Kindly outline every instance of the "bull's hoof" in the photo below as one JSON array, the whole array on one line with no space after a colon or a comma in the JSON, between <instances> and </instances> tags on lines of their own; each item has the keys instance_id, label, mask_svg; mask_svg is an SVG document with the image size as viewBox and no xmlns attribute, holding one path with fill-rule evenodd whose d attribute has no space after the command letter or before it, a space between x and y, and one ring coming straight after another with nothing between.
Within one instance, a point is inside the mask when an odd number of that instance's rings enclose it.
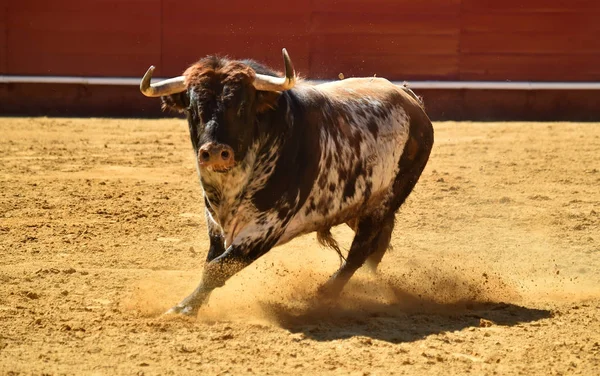
<instances>
[{"instance_id":1,"label":"bull's hoof","mask_svg":"<svg viewBox=\"0 0 600 376\"><path fill-rule=\"evenodd\" d=\"M187 306L182 306L176 305L164 313L164 315L181 315L190 317L194 317L197 315L198 309L194 309L193 307Z\"/></svg>"},{"instance_id":2,"label":"bull's hoof","mask_svg":"<svg viewBox=\"0 0 600 376\"><path fill-rule=\"evenodd\" d=\"M346 280L342 280L336 275L334 275L322 285L318 288L317 292L319 296L327 297L332 299L336 299L340 296L343 289L345 285Z\"/></svg>"},{"instance_id":3,"label":"bull's hoof","mask_svg":"<svg viewBox=\"0 0 600 376\"><path fill-rule=\"evenodd\" d=\"M318 288L316 295L317 300L322 304L329 305L335 305L339 299L341 293L341 289L337 286L333 284L327 283Z\"/></svg>"}]
</instances>

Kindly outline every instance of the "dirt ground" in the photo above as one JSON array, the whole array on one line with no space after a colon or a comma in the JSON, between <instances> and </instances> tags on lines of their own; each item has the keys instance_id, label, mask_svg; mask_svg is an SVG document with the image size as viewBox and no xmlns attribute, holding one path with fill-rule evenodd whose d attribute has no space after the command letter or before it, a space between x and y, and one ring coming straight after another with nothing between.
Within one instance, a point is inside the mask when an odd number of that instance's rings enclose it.
<instances>
[{"instance_id":1,"label":"dirt ground","mask_svg":"<svg viewBox=\"0 0 600 376\"><path fill-rule=\"evenodd\" d=\"M160 315L190 292L198 282L207 248L202 199L184 120L0 118L0 375L29 374L334 374L377 375L401 374L600 375L600 124L552 123L435 123L436 143L429 164L415 190L398 215L392 250L385 256L378 277L360 270L336 305L318 305L313 298L315 290L340 265L336 253L317 245L314 235L305 236L272 251L215 292L195 320ZM344 226L333 232L347 250L353 233Z\"/></svg>"}]
</instances>

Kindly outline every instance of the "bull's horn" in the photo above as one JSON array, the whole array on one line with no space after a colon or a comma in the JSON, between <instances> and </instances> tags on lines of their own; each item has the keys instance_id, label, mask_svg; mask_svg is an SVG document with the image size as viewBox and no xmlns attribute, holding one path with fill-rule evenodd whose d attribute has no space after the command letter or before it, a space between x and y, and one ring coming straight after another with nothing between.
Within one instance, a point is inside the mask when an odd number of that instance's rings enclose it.
<instances>
[{"instance_id":1,"label":"bull's horn","mask_svg":"<svg viewBox=\"0 0 600 376\"><path fill-rule=\"evenodd\" d=\"M283 91L292 89L294 87L296 80L295 72L290 58L285 48L283 48L282 52L284 60L285 70L285 77L276 77L267 75L257 74L253 85L257 90L268 91Z\"/></svg>"},{"instance_id":2,"label":"bull's horn","mask_svg":"<svg viewBox=\"0 0 600 376\"><path fill-rule=\"evenodd\" d=\"M155 68L154 66L150 66L140 82L140 89L141 93L148 97L158 97L182 92L186 90L186 87L184 81L184 76L177 77L168 79L154 84L150 84L153 72Z\"/></svg>"}]
</instances>

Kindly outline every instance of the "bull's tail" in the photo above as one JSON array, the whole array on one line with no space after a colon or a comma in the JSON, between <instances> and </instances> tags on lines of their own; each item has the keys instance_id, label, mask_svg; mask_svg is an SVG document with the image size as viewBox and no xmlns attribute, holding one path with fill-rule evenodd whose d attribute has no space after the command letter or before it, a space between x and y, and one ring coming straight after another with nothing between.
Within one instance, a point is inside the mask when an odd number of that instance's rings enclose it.
<instances>
[{"instance_id":1,"label":"bull's tail","mask_svg":"<svg viewBox=\"0 0 600 376\"><path fill-rule=\"evenodd\" d=\"M322 246L333 249L338 255L340 259L340 263L347 261L343 255L338 243L333 237L329 228L326 229L317 231L317 240Z\"/></svg>"},{"instance_id":2,"label":"bull's tail","mask_svg":"<svg viewBox=\"0 0 600 376\"><path fill-rule=\"evenodd\" d=\"M404 82L402 86L401 85L402 90L415 100L423 109L425 108L423 98L415 94L409 87L407 82Z\"/></svg>"}]
</instances>

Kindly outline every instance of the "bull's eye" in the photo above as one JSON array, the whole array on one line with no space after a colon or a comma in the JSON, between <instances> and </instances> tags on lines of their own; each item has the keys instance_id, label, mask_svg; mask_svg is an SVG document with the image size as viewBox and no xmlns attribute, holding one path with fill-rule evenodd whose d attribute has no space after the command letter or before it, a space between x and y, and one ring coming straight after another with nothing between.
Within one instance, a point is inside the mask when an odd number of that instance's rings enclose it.
<instances>
[{"instance_id":1,"label":"bull's eye","mask_svg":"<svg viewBox=\"0 0 600 376\"><path fill-rule=\"evenodd\" d=\"M242 117L243 116L245 112L246 103L244 100L240 105L237 113L238 117Z\"/></svg>"}]
</instances>

